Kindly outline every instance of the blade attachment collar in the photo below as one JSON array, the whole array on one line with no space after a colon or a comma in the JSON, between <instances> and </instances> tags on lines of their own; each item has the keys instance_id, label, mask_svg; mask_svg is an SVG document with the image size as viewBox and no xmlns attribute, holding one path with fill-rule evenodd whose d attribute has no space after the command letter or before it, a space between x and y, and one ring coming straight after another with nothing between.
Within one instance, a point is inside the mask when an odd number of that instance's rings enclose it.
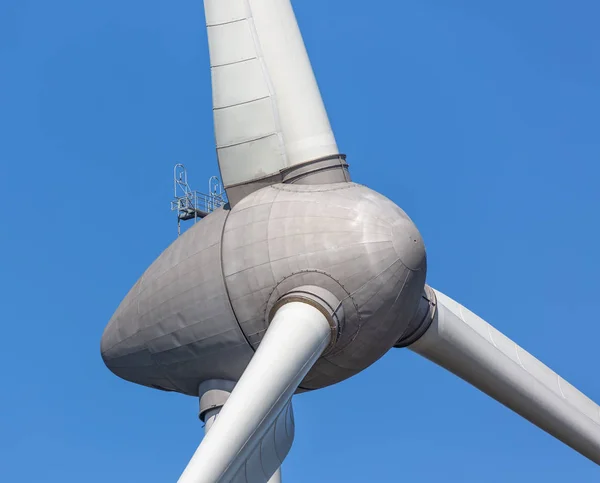
<instances>
[{"instance_id":1,"label":"blade attachment collar","mask_svg":"<svg viewBox=\"0 0 600 483\"><path fill-rule=\"evenodd\" d=\"M268 322L270 323L278 310L284 305L291 302L300 302L308 304L314 307L322 313L326 318L331 328L331 341L329 345L322 354L325 355L334 347L340 335L344 320L344 313L342 304L337 297L327 290L317 286L306 285L295 288L279 298L269 312Z\"/></svg>"},{"instance_id":2,"label":"blade attachment collar","mask_svg":"<svg viewBox=\"0 0 600 483\"><path fill-rule=\"evenodd\" d=\"M400 348L408 347L423 336L434 320L437 315L437 299L434 290L427 285L425 285L418 309L409 324L407 329L404 334L393 347Z\"/></svg>"}]
</instances>

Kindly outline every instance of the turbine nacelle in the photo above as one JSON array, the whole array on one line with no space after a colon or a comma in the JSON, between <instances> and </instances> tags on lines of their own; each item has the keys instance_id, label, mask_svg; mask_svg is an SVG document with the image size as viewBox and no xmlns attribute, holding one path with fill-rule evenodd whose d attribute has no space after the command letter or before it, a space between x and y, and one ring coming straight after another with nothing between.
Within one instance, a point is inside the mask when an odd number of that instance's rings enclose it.
<instances>
[{"instance_id":1,"label":"turbine nacelle","mask_svg":"<svg viewBox=\"0 0 600 483\"><path fill-rule=\"evenodd\" d=\"M136 383L197 396L199 383L213 379L238 380L262 341L274 311L285 296L302 286L314 286L334 295L344 316L335 338L301 383L303 390L316 389L339 382L359 372L380 358L404 335L418 307L426 276L426 257L422 238L411 219L390 200L365 187L350 182L324 185L277 184L255 192L243 199L230 211L223 209L208 216L181 236L150 266L123 301L108 325L102 339L102 353L106 364L115 374Z\"/></svg>"}]
</instances>

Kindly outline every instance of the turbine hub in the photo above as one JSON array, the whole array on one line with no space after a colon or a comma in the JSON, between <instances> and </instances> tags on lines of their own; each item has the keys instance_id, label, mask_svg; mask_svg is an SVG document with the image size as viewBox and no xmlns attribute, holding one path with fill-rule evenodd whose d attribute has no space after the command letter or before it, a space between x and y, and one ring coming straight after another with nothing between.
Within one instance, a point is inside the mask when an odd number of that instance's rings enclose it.
<instances>
[{"instance_id":1,"label":"turbine hub","mask_svg":"<svg viewBox=\"0 0 600 483\"><path fill-rule=\"evenodd\" d=\"M426 272L426 256L422 238L411 219L390 200L363 186L351 182L323 185L276 184L250 194L229 210L221 209L208 216L175 241L152 265L131 290L109 323L102 340L102 353L107 366L120 377L145 385L195 395L201 382L214 379L238 380L268 328L271 314L286 297L297 296L323 298L328 293L332 297L323 305L330 307L337 326L333 344L315 364L300 386L300 390L312 390L339 382L361 371L385 354L408 330L424 289Z\"/></svg>"}]
</instances>

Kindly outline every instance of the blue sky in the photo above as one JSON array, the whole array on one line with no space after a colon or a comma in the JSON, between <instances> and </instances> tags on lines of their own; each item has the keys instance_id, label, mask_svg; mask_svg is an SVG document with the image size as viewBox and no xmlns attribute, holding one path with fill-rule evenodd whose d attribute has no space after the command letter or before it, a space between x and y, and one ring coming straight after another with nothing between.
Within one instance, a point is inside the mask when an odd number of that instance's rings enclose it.
<instances>
[{"instance_id":1,"label":"blue sky","mask_svg":"<svg viewBox=\"0 0 600 483\"><path fill-rule=\"evenodd\" d=\"M169 209L172 164L186 162L196 188L217 172L213 141L210 81L201 1L157 1L3 0L0 4L0 268L3 388L0 392L0 477L1 481L96 482L175 482L202 435L195 399L138 387L115 378L102 364L98 343L107 320L135 280L176 235L176 221ZM600 235L600 56L599 5L596 1L512 0L501 2L426 0L303 0L294 4L340 147L348 155L353 179L385 194L406 210L418 225L428 246L430 284L462 302L522 345L595 400L600 401L597 302ZM371 368L343 384L295 398L297 438L284 467L285 482L436 482L592 482L600 478L595 465L448 373L408 351L392 351Z\"/></svg>"}]
</instances>

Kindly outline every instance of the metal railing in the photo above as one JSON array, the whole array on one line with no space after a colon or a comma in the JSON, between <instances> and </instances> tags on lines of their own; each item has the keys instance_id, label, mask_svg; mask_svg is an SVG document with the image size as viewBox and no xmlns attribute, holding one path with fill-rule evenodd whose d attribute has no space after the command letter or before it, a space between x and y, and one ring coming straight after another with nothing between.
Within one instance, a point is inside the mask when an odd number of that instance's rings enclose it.
<instances>
[{"instance_id":1,"label":"metal railing","mask_svg":"<svg viewBox=\"0 0 600 483\"><path fill-rule=\"evenodd\" d=\"M192 190L188 184L187 175L187 170L183 164L176 164L174 168L174 198L171 202L171 211L177 211L178 229L178 235L181 235L181 221L187 221L193 219L195 223L209 214L227 203L227 201L219 179L214 176L209 179L209 194L203 193L196 190Z\"/></svg>"}]
</instances>

